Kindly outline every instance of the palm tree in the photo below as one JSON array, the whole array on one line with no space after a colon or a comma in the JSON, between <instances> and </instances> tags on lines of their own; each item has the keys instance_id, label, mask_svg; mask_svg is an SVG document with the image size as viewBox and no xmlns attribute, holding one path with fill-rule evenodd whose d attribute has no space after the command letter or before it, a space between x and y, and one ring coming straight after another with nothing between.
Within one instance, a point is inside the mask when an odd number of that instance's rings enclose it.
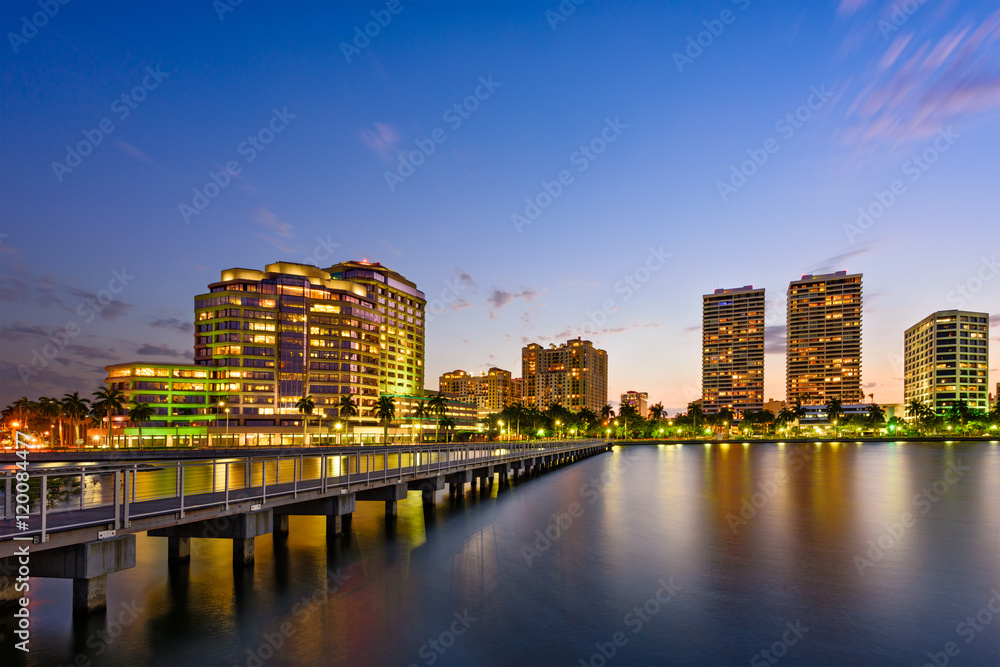
<instances>
[{"instance_id":1,"label":"palm tree","mask_svg":"<svg viewBox=\"0 0 1000 667\"><path fill-rule=\"evenodd\" d=\"M608 421L615 416L615 412L610 404L607 404L601 408L601 416L603 420Z\"/></svg>"},{"instance_id":2,"label":"palm tree","mask_svg":"<svg viewBox=\"0 0 1000 667\"><path fill-rule=\"evenodd\" d=\"M422 425L423 421L432 415L425 401L419 401L412 413L412 417L416 420L418 424ZM418 431L421 433L421 441L423 440L422 435L422 428L414 427L413 432L415 441Z\"/></svg>"},{"instance_id":3,"label":"palm tree","mask_svg":"<svg viewBox=\"0 0 1000 667\"><path fill-rule=\"evenodd\" d=\"M628 424L628 420L638 417L638 413L635 407L628 403L624 403L619 407L618 416L622 423L622 430L625 438L627 439L629 435Z\"/></svg>"},{"instance_id":4,"label":"palm tree","mask_svg":"<svg viewBox=\"0 0 1000 667\"><path fill-rule=\"evenodd\" d=\"M435 442L437 442L439 435L440 422L446 416L446 400L440 392L428 401L428 407L436 418Z\"/></svg>"},{"instance_id":5,"label":"palm tree","mask_svg":"<svg viewBox=\"0 0 1000 667\"><path fill-rule=\"evenodd\" d=\"M698 432L698 418L704 419L704 413L701 405L695 402L690 402L687 407L687 416L692 419L694 428L696 433Z\"/></svg>"},{"instance_id":6,"label":"palm tree","mask_svg":"<svg viewBox=\"0 0 1000 667\"><path fill-rule=\"evenodd\" d=\"M378 420L383 423L384 435L383 440L384 444L388 444L388 427L395 418L395 404L394 399L390 396L380 396L376 404L375 415Z\"/></svg>"},{"instance_id":7,"label":"palm tree","mask_svg":"<svg viewBox=\"0 0 1000 667\"><path fill-rule=\"evenodd\" d=\"M445 427L446 431L452 431L455 426L455 421L450 417L446 416L441 419L441 424ZM451 442L451 436L446 433L446 442Z\"/></svg>"},{"instance_id":8,"label":"palm tree","mask_svg":"<svg viewBox=\"0 0 1000 667\"><path fill-rule=\"evenodd\" d=\"M974 416L974 411L968 405L966 401L961 399L953 402L949 410L948 416L948 420L958 422L960 429L964 429L967 422L970 418Z\"/></svg>"},{"instance_id":9,"label":"palm tree","mask_svg":"<svg viewBox=\"0 0 1000 667\"><path fill-rule=\"evenodd\" d=\"M26 432L28 420L33 411L33 402L23 395L22 397L13 402L12 406L17 409L19 418L18 421Z\"/></svg>"},{"instance_id":10,"label":"palm tree","mask_svg":"<svg viewBox=\"0 0 1000 667\"><path fill-rule=\"evenodd\" d=\"M303 395L296 403L296 407L299 413L303 415L303 425L304 443L306 445L308 417L313 414L315 407L315 403L314 398L310 395Z\"/></svg>"},{"instance_id":11,"label":"palm tree","mask_svg":"<svg viewBox=\"0 0 1000 667\"><path fill-rule=\"evenodd\" d=\"M648 411L650 418L658 422L663 419L665 414L665 410L661 401L649 407Z\"/></svg>"},{"instance_id":12,"label":"palm tree","mask_svg":"<svg viewBox=\"0 0 1000 667\"><path fill-rule=\"evenodd\" d=\"M111 431L112 424L111 419L112 414L123 410L125 397L123 393L119 390L106 387L101 387L99 390L93 393L95 400L91 402L91 409L95 415L107 416L108 426L107 444L110 446Z\"/></svg>"},{"instance_id":13,"label":"palm tree","mask_svg":"<svg viewBox=\"0 0 1000 667\"><path fill-rule=\"evenodd\" d=\"M88 400L80 397L78 392L73 392L72 394L66 393L62 401L62 406L63 414L72 422L74 429L74 443L79 442L79 426L81 421L86 418L90 411L90 405Z\"/></svg>"},{"instance_id":14,"label":"palm tree","mask_svg":"<svg viewBox=\"0 0 1000 667\"><path fill-rule=\"evenodd\" d=\"M840 398L836 397L832 397L826 401L827 417L827 421L832 424L836 425L837 420L843 415L842 402ZM839 429L835 428L835 435Z\"/></svg>"},{"instance_id":15,"label":"palm tree","mask_svg":"<svg viewBox=\"0 0 1000 667\"><path fill-rule=\"evenodd\" d=\"M138 427L138 439L139 447L142 448L142 435L141 431L143 423L150 420L156 413L155 409L147 403L139 403L133 400L127 414L130 421Z\"/></svg>"},{"instance_id":16,"label":"palm tree","mask_svg":"<svg viewBox=\"0 0 1000 667\"><path fill-rule=\"evenodd\" d=\"M870 404L866 418L870 426L877 428L881 427L885 422L885 412L883 408L877 404Z\"/></svg>"},{"instance_id":17,"label":"palm tree","mask_svg":"<svg viewBox=\"0 0 1000 667\"><path fill-rule=\"evenodd\" d=\"M61 431L62 424L61 420L62 412L62 406L58 399L51 397L40 397L38 403L38 415L48 421L56 420L59 421L60 433L60 445L62 444ZM53 447L53 441L55 433L54 424L50 424L49 437L49 447Z\"/></svg>"},{"instance_id":18,"label":"palm tree","mask_svg":"<svg viewBox=\"0 0 1000 667\"><path fill-rule=\"evenodd\" d=\"M350 424L350 417L358 415L358 409L356 404L350 395L342 395L337 408L338 412L338 416L342 418L346 416L346 421L348 425L348 431Z\"/></svg>"}]
</instances>

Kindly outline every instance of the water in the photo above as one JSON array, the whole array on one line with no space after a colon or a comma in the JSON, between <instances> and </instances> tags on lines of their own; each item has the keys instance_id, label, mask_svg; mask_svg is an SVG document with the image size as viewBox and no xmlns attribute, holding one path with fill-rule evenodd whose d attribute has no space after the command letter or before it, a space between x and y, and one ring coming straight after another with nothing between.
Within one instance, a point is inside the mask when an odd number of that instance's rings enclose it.
<instances>
[{"instance_id":1,"label":"water","mask_svg":"<svg viewBox=\"0 0 1000 667\"><path fill-rule=\"evenodd\" d=\"M74 625L70 613L71 584L67 581L32 579L31 665L523 665L749 664L754 665L926 664L1000 665L1000 446L994 443L826 445L647 446L620 448L504 490L454 506L442 491L433 510L425 513L416 492L400 506L395 528L385 526L381 503L358 503L351 538L327 545L323 517L292 517L288 542L275 547L271 537L257 538L255 567L241 572L233 570L231 542L193 539L191 565L172 570L167 566L165 539L138 536L136 568L108 577L108 613ZM3 611L1 664L26 662L12 647L9 607Z\"/></svg>"}]
</instances>

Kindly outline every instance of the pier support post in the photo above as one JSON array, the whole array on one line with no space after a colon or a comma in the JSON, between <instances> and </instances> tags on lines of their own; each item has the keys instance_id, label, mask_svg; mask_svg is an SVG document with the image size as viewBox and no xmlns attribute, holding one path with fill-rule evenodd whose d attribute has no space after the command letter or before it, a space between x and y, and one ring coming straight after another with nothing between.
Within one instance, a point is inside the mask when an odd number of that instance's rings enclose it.
<instances>
[{"instance_id":1,"label":"pier support post","mask_svg":"<svg viewBox=\"0 0 1000 667\"><path fill-rule=\"evenodd\" d=\"M186 537L168 537L168 561L173 562L187 561L190 560L190 538Z\"/></svg>"},{"instance_id":2,"label":"pier support post","mask_svg":"<svg viewBox=\"0 0 1000 667\"><path fill-rule=\"evenodd\" d=\"M107 574L89 578L73 578L72 608L74 613L87 614L105 610L107 606Z\"/></svg>"},{"instance_id":3,"label":"pier support post","mask_svg":"<svg viewBox=\"0 0 1000 667\"><path fill-rule=\"evenodd\" d=\"M89 613L104 610L107 606L107 574L134 567L136 558L136 541L135 534L119 537L32 552L30 558L31 577L73 579L73 613ZM18 572L18 556L0 559L0 571ZM5 587L2 592L7 593L13 590L13 577L9 577L10 591ZM20 597L20 592L15 594Z\"/></svg>"},{"instance_id":4,"label":"pier support post","mask_svg":"<svg viewBox=\"0 0 1000 667\"><path fill-rule=\"evenodd\" d=\"M254 557L255 537L248 537L246 538L233 538L233 546L234 566L238 567L252 565L254 561Z\"/></svg>"},{"instance_id":5,"label":"pier support post","mask_svg":"<svg viewBox=\"0 0 1000 667\"><path fill-rule=\"evenodd\" d=\"M388 520L395 519L397 516L397 507L398 501L394 500L385 500L385 518Z\"/></svg>"},{"instance_id":6,"label":"pier support post","mask_svg":"<svg viewBox=\"0 0 1000 667\"><path fill-rule=\"evenodd\" d=\"M272 533L275 540L286 539L289 532L289 519L288 515L279 515L275 514L273 517Z\"/></svg>"}]
</instances>

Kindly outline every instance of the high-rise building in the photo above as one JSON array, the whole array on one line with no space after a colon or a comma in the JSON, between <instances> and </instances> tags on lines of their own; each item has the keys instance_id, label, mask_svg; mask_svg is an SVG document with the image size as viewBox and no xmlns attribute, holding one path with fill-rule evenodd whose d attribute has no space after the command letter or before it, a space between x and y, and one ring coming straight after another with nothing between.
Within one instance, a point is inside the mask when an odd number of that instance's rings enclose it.
<instances>
[{"instance_id":1,"label":"high-rise building","mask_svg":"<svg viewBox=\"0 0 1000 667\"><path fill-rule=\"evenodd\" d=\"M971 408L978 410L989 410L988 389L988 361L989 317L987 313L956 310L934 312L906 330L904 336L904 402L919 401L939 415L944 415L955 401L962 400Z\"/></svg>"},{"instance_id":2,"label":"high-rise building","mask_svg":"<svg viewBox=\"0 0 1000 667\"><path fill-rule=\"evenodd\" d=\"M648 392L638 392L630 390L625 393L621 394L620 406L629 405L635 409L637 415L643 418L647 418L648 408Z\"/></svg>"},{"instance_id":3,"label":"high-rise building","mask_svg":"<svg viewBox=\"0 0 1000 667\"><path fill-rule=\"evenodd\" d=\"M424 293L417 289L415 284L398 273L379 264L360 261L340 262L328 269L331 279L346 280L367 287L368 299L375 302L377 311L382 319L379 328L379 344L382 373L379 379L379 389L382 394L405 395L422 395L424 390L424 340L425 324L424 313L426 302Z\"/></svg>"},{"instance_id":4,"label":"high-rise building","mask_svg":"<svg viewBox=\"0 0 1000 667\"><path fill-rule=\"evenodd\" d=\"M247 426L290 426L301 422L296 402L306 394L314 396L317 416L336 417L340 396L350 395L358 405L361 418L368 416L378 397L380 376L379 335L382 318L367 287L352 281L331 279L330 272L309 265L281 262L267 265L263 271L239 268L223 270L220 281L209 285L209 293L195 296L195 365L210 367L208 379L219 393L209 399L227 404L231 424Z\"/></svg>"},{"instance_id":5,"label":"high-rise building","mask_svg":"<svg viewBox=\"0 0 1000 667\"><path fill-rule=\"evenodd\" d=\"M477 375L469 374L460 369L440 375L439 390L449 396L476 405L480 418L499 412L512 403L520 401L520 395L515 396L513 392L513 382L510 371L494 367Z\"/></svg>"},{"instance_id":6,"label":"high-rise building","mask_svg":"<svg viewBox=\"0 0 1000 667\"><path fill-rule=\"evenodd\" d=\"M703 411L714 414L726 407L740 419L747 411L759 411L763 408L764 374L764 327L765 289L754 289L752 285L739 288L717 289L711 294L703 295L703 338L702 361Z\"/></svg>"},{"instance_id":7,"label":"high-rise building","mask_svg":"<svg viewBox=\"0 0 1000 667\"><path fill-rule=\"evenodd\" d=\"M800 280L791 282L788 289L786 343L786 391L789 404L800 401L804 404L824 404L831 398L838 398L845 404L860 403L863 399L861 384L862 295L862 274L848 274L845 270L834 273L821 275L803 275Z\"/></svg>"},{"instance_id":8,"label":"high-rise building","mask_svg":"<svg viewBox=\"0 0 1000 667\"><path fill-rule=\"evenodd\" d=\"M522 348L523 403L527 407L535 406L542 411L554 402L574 412L586 407L598 414L607 401L607 383L608 361L607 352L594 347L591 341L578 338L559 346L552 344L547 349L534 342Z\"/></svg>"}]
</instances>

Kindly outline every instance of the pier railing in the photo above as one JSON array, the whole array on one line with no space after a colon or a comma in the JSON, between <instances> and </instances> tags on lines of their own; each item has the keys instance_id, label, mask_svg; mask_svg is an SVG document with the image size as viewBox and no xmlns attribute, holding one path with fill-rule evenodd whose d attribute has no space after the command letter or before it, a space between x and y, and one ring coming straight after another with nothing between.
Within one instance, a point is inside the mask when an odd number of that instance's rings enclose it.
<instances>
[{"instance_id":1,"label":"pier railing","mask_svg":"<svg viewBox=\"0 0 1000 667\"><path fill-rule=\"evenodd\" d=\"M59 464L45 463L22 470L9 463L0 476L1 501L0 540L32 536L36 542L45 542L51 532L104 524L114 529L129 527L131 519L173 514L180 518L192 510L215 507L227 512L231 503L259 499L261 506L280 497L286 502L304 492L330 493L339 489L344 493L353 486L401 482L436 473L447 473L541 456L569 452L601 444L602 440L557 441L340 447L283 454L153 460L127 463L104 462Z\"/></svg>"}]
</instances>

